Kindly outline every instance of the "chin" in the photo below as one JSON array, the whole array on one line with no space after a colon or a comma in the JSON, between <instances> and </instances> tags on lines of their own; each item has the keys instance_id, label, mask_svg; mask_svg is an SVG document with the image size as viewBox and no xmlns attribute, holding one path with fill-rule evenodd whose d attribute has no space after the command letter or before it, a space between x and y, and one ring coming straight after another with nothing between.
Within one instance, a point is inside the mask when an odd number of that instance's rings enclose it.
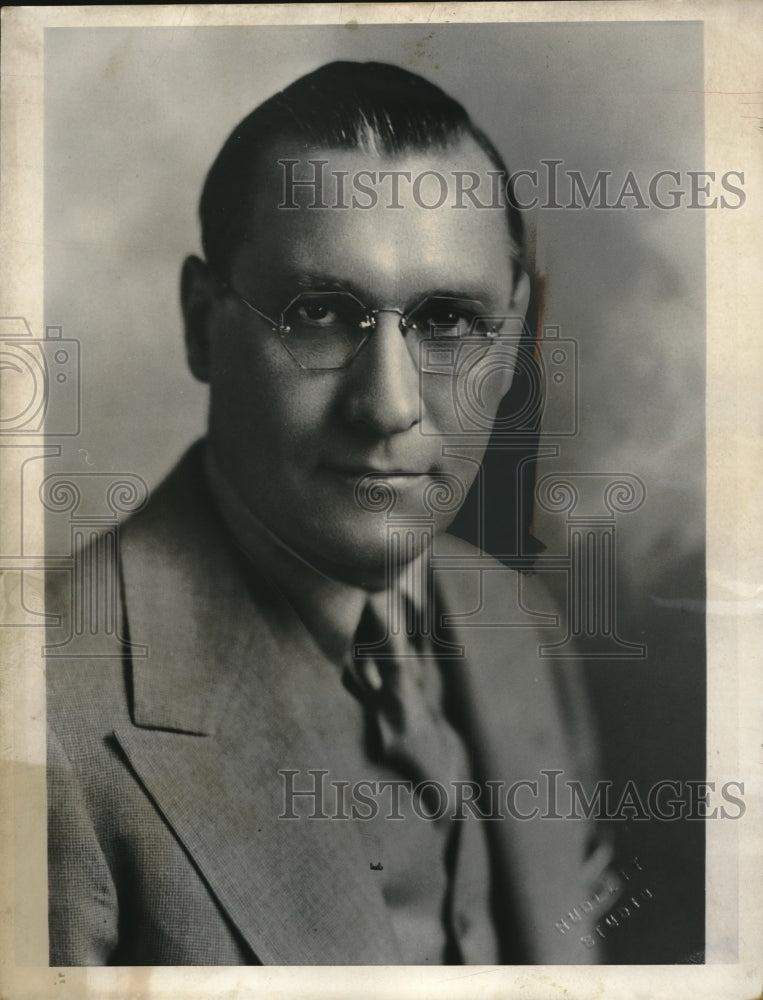
<instances>
[{"instance_id":1,"label":"chin","mask_svg":"<svg viewBox=\"0 0 763 1000\"><path fill-rule=\"evenodd\" d=\"M326 538L320 552L314 554L317 567L331 576L344 582L370 591L385 589L391 584L390 573L419 557L430 541L428 534L421 531L421 525L412 524L388 525L386 518L375 531L351 529L332 540Z\"/></svg>"}]
</instances>

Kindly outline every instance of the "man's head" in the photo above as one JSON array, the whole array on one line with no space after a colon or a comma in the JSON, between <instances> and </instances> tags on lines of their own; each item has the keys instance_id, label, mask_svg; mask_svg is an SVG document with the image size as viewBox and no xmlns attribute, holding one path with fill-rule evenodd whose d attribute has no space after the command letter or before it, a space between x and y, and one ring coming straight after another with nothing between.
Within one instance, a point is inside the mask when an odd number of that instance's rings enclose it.
<instances>
[{"instance_id":1,"label":"man's head","mask_svg":"<svg viewBox=\"0 0 763 1000\"><path fill-rule=\"evenodd\" d=\"M528 281L522 270L522 227L515 207L482 209L458 192L459 174L506 175L500 155L459 106L434 85L399 68L378 64L333 63L301 79L251 113L233 132L209 172L200 207L205 264L194 257L185 262L182 291L190 363L195 375L211 384L209 439L218 463L247 506L288 546L325 571L365 586L382 585L387 562L387 509L374 509L374 497L387 490L395 496L394 517L411 520L430 514L436 531L445 530L456 510L431 499L439 486L464 494L477 473L493 415L511 383L516 333L527 303ZM365 183L387 170L403 178L394 196L354 199L345 188L366 171ZM293 178L309 174L320 159L327 183L317 200L315 190L296 186L285 200L286 160ZM475 399L480 413L465 437L459 398Z\"/></svg>"}]
</instances>

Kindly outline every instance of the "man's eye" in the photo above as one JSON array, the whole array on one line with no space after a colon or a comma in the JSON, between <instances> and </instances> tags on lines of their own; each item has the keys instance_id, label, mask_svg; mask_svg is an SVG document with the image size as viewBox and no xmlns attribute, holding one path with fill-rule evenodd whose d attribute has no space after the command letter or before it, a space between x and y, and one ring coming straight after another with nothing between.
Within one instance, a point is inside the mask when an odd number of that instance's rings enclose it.
<instances>
[{"instance_id":1,"label":"man's eye","mask_svg":"<svg viewBox=\"0 0 763 1000\"><path fill-rule=\"evenodd\" d=\"M417 329L430 335L441 336L466 336L474 319L473 314L450 306L437 306L429 307L412 317L412 324Z\"/></svg>"},{"instance_id":2,"label":"man's eye","mask_svg":"<svg viewBox=\"0 0 763 1000\"><path fill-rule=\"evenodd\" d=\"M431 325L442 326L456 326L462 318L459 314L451 310L444 310L437 312L430 313L429 322Z\"/></svg>"},{"instance_id":3,"label":"man's eye","mask_svg":"<svg viewBox=\"0 0 763 1000\"><path fill-rule=\"evenodd\" d=\"M336 324L339 320L338 312L330 302L317 301L313 302L303 302L297 307L296 314L296 318L302 323L318 326L330 326Z\"/></svg>"}]
</instances>

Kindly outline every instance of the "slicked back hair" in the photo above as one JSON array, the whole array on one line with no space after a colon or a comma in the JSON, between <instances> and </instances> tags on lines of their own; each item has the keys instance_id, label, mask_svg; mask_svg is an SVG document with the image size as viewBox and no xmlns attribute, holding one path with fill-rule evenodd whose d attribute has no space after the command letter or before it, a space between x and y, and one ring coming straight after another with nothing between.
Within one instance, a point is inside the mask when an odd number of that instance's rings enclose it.
<instances>
[{"instance_id":1,"label":"slicked back hair","mask_svg":"<svg viewBox=\"0 0 763 1000\"><path fill-rule=\"evenodd\" d=\"M433 83L400 67L376 62L334 61L300 78L256 108L232 131L209 171L202 192L199 209L204 253L212 272L227 281L233 252L249 237L254 212L257 158L280 141L295 140L307 149L358 149L393 156L407 152L446 150L465 138L473 139L508 183L509 173L503 159L489 138L473 124L464 107ZM509 184L505 208L513 249L514 281L524 265L524 227Z\"/></svg>"}]
</instances>

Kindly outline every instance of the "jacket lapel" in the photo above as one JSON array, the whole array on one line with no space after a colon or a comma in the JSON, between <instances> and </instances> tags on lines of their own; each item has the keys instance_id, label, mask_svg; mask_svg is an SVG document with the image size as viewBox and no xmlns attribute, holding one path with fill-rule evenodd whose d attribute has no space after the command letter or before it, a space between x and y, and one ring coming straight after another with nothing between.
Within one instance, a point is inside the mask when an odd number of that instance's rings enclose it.
<instances>
[{"instance_id":1,"label":"jacket lapel","mask_svg":"<svg viewBox=\"0 0 763 1000\"><path fill-rule=\"evenodd\" d=\"M548 663L539 658L537 630L531 627L496 627L518 608L520 576L489 561L485 569L455 570L436 574L442 611L456 612L479 608L469 627L457 626L442 630L445 638L464 646L464 659L445 661L450 689L458 694L466 738L481 779L502 782L501 808L505 810L506 790L517 782L537 782L537 795L525 786L516 794L516 810L528 814L537 805L540 814L531 820L509 817L487 824L498 870L518 915L517 931L524 939L524 949L532 963L586 963L592 959L579 937L590 928L580 925L577 932L561 932L558 925L571 909L589 901L592 891L583 865L590 826L584 820L561 819L570 811L562 783L576 778L573 750L561 721L556 686ZM557 804L549 803L546 788L558 782ZM562 771L555 780L552 771Z\"/></svg>"},{"instance_id":2,"label":"jacket lapel","mask_svg":"<svg viewBox=\"0 0 763 1000\"><path fill-rule=\"evenodd\" d=\"M283 613L274 595L245 577L209 502L197 462L192 454L159 490L148 509L124 527L121 565L129 638L148 646L147 658L132 663L134 725L114 733L131 764L220 903L260 961L269 964L380 964L398 953L381 893L361 852L356 830L350 822L283 818L285 778L278 772L285 767L300 772L301 788L310 769L320 768L329 757L309 724L310 691L295 690L294 673L268 628L268 614ZM311 812L311 799L300 800Z\"/></svg>"}]
</instances>

